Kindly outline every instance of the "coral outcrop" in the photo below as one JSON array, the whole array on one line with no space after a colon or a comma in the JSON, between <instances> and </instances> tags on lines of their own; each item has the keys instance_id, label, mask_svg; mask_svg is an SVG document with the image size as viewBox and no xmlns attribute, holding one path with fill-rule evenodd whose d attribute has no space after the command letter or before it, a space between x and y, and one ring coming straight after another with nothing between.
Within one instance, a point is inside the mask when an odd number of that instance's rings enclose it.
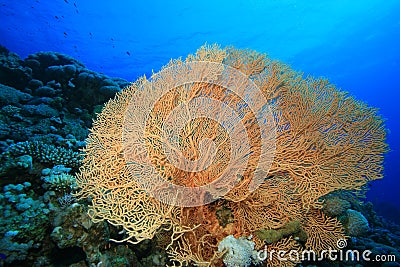
<instances>
[{"instance_id":1,"label":"coral outcrop","mask_svg":"<svg viewBox=\"0 0 400 267\"><path fill-rule=\"evenodd\" d=\"M128 84L124 79L110 77L89 70L80 62L66 55L54 52L40 52L23 59L0 45L0 215L0 266L64 266L78 262L97 265L102 259L104 263L106 257L100 258L99 248L103 248L106 241L98 242L100 236L108 234L105 225L96 225L90 228L84 221L90 219L86 213L86 205L82 204L79 209L69 207L77 201L71 194L75 186L75 174L80 164L81 157L79 151L85 144L84 140L93 119L108 99ZM63 235L53 235L54 239L50 238L53 228L61 227ZM131 255L129 262L121 255L114 260L126 260L128 266L135 261Z\"/></svg>"},{"instance_id":2,"label":"coral outcrop","mask_svg":"<svg viewBox=\"0 0 400 267\"><path fill-rule=\"evenodd\" d=\"M346 231L348 235L353 236L360 236L364 235L370 230L368 221L367 220L362 213L359 212L351 209L346 210L347 220L345 224Z\"/></svg>"},{"instance_id":3,"label":"coral outcrop","mask_svg":"<svg viewBox=\"0 0 400 267\"><path fill-rule=\"evenodd\" d=\"M83 140L88 134L87 128L98 111L107 100L130 83L120 78L114 78L89 70L80 62L66 55L55 52L40 52L30 55L24 60L0 45L0 139L10 139L16 142L30 140L34 138L48 139L49 134L64 136L71 134L79 140Z\"/></svg>"}]
</instances>

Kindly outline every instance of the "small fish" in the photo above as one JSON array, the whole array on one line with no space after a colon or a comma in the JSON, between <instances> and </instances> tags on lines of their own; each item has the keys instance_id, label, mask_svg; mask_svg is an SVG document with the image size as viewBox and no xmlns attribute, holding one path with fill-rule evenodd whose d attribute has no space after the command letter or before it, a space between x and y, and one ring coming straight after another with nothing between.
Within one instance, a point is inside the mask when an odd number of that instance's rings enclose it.
<instances>
[{"instance_id":1,"label":"small fish","mask_svg":"<svg viewBox=\"0 0 400 267\"><path fill-rule=\"evenodd\" d=\"M129 51L127 51L126 54L130 56L131 55Z\"/></svg>"},{"instance_id":2,"label":"small fish","mask_svg":"<svg viewBox=\"0 0 400 267\"><path fill-rule=\"evenodd\" d=\"M68 0L64 0L64 2L68 4L69 3Z\"/></svg>"},{"instance_id":3,"label":"small fish","mask_svg":"<svg viewBox=\"0 0 400 267\"><path fill-rule=\"evenodd\" d=\"M66 36L69 35L65 32L63 33L65 37Z\"/></svg>"},{"instance_id":4,"label":"small fish","mask_svg":"<svg viewBox=\"0 0 400 267\"><path fill-rule=\"evenodd\" d=\"M76 7L74 8L77 8L77 6L75 2L72 4Z\"/></svg>"},{"instance_id":5,"label":"small fish","mask_svg":"<svg viewBox=\"0 0 400 267\"><path fill-rule=\"evenodd\" d=\"M59 19L59 17L57 16L53 16L57 19Z\"/></svg>"}]
</instances>

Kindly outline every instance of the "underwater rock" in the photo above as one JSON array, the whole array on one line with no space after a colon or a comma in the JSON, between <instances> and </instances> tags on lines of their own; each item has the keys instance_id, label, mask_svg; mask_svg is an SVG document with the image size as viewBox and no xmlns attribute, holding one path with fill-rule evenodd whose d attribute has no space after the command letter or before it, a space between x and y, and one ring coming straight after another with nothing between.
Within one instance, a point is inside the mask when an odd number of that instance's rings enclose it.
<instances>
[{"instance_id":1,"label":"underwater rock","mask_svg":"<svg viewBox=\"0 0 400 267\"><path fill-rule=\"evenodd\" d=\"M32 70L28 67L21 65L23 62L17 54L9 52L5 47L1 46L0 53L0 83L14 87L14 88L23 89L28 83L32 78Z\"/></svg>"},{"instance_id":2,"label":"underwater rock","mask_svg":"<svg viewBox=\"0 0 400 267\"><path fill-rule=\"evenodd\" d=\"M21 103L25 103L32 99L33 98L30 94L24 93L12 87L2 84L0 84L0 106L11 105L15 105Z\"/></svg>"},{"instance_id":3,"label":"underwater rock","mask_svg":"<svg viewBox=\"0 0 400 267\"><path fill-rule=\"evenodd\" d=\"M104 248L107 243L107 228L105 223L93 223L87 213L84 206L76 203L68 207L65 212L60 212L53 222L54 228L52 231L51 236L52 240L57 244L58 248L64 249L66 248L77 247L82 248L86 255L86 260L90 267L91 264L97 265L97 263L101 261L102 253L100 252L100 248Z\"/></svg>"},{"instance_id":4,"label":"underwater rock","mask_svg":"<svg viewBox=\"0 0 400 267\"><path fill-rule=\"evenodd\" d=\"M332 196L334 197L327 197L323 205L323 210L328 216L335 217L342 215L345 211L351 207L351 203L346 200L340 198L336 196Z\"/></svg>"},{"instance_id":5,"label":"underwater rock","mask_svg":"<svg viewBox=\"0 0 400 267\"><path fill-rule=\"evenodd\" d=\"M105 96L106 97L111 97L115 96L115 94L121 90L118 86L113 86L107 85L109 86L104 86L100 87L99 92Z\"/></svg>"},{"instance_id":6,"label":"underwater rock","mask_svg":"<svg viewBox=\"0 0 400 267\"><path fill-rule=\"evenodd\" d=\"M155 266L153 267L160 266L167 266L166 264L167 258L166 254L164 251L160 251L156 250L157 251L152 251L152 253L146 257L142 258L140 262L141 262L141 265L139 264L136 265L139 266L144 266L142 267L149 266Z\"/></svg>"},{"instance_id":7,"label":"underwater rock","mask_svg":"<svg viewBox=\"0 0 400 267\"><path fill-rule=\"evenodd\" d=\"M346 220L345 225L346 233L351 236L360 236L365 234L370 230L369 225L367 220L362 213L359 212L351 209L346 210Z\"/></svg>"},{"instance_id":8,"label":"underwater rock","mask_svg":"<svg viewBox=\"0 0 400 267\"><path fill-rule=\"evenodd\" d=\"M7 255L5 257L5 261L8 265L16 261L22 261L26 259L28 255L28 250L32 249L33 242L32 240L27 243L20 243L14 242L11 236L4 236L0 241L0 251L3 255Z\"/></svg>"},{"instance_id":9,"label":"underwater rock","mask_svg":"<svg viewBox=\"0 0 400 267\"><path fill-rule=\"evenodd\" d=\"M82 63L66 55L54 52L41 52L30 55L24 60L20 59L18 55L11 53L3 47L0 52L0 65L6 68L27 71L28 75L18 72L13 79L14 83L9 86L0 84L0 105L4 106L11 105L18 109L14 113L8 112L0 113L0 137L4 139L12 139L16 141L43 138L50 133L55 133L64 136L71 133L80 140L85 139L92 122L101 106L129 83L125 80L120 78L111 78L105 75L86 69ZM59 116L61 123L55 123L46 119ZM10 84L6 80L4 84ZM77 113L76 109L82 111Z\"/></svg>"},{"instance_id":10,"label":"underwater rock","mask_svg":"<svg viewBox=\"0 0 400 267\"><path fill-rule=\"evenodd\" d=\"M11 264L17 261L21 261L26 259L31 249L40 247L46 236L46 231L49 220L48 215L50 211L44 203L41 198L34 194L31 189L32 185L28 181L21 184L10 184L3 187L3 193L0 193L0 211L3 215L0 221L0 235L4 237L0 241L0 253L6 256L5 262Z\"/></svg>"},{"instance_id":11,"label":"underwater rock","mask_svg":"<svg viewBox=\"0 0 400 267\"><path fill-rule=\"evenodd\" d=\"M111 77L112 81L116 83L120 88L124 88L130 85L130 82L129 82L124 79L116 77L112 77L112 79Z\"/></svg>"},{"instance_id":12,"label":"underwater rock","mask_svg":"<svg viewBox=\"0 0 400 267\"><path fill-rule=\"evenodd\" d=\"M262 240L266 243L269 244L279 241L281 239L286 236L293 235L298 239L303 241L305 242L307 238L307 233L303 230L299 221L293 221L286 223L282 228L278 229L261 229L256 231L255 234L258 238Z\"/></svg>"},{"instance_id":13,"label":"underwater rock","mask_svg":"<svg viewBox=\"0 0 400 267\"><path fill-rule=\"evenodd\" d=\"M59 116L59 112L56 110L45 104L41 104L37 105L24 105L21 111L22 114L26 116L33 117L39 116L40 117L47 117L47 118Z\"/></svg>"},{"instance_id":14,"label":"underwater rock","mask_svg":"<svg viewBox=\"0 0 400 267\"><path fill-rule=\"evenodd\" d=\"M74 89L65 90L64 92L65 96L69 98L71 102L79 104L79 106L92 111L94 106L104 103L112 97L119 91L123 88L118 84L125 85L120 79L119 84L108 77L108 76L87 70L83 70L82 72L78 74L76 78L72 80L72 84L74 85Z\"/></svg>"},{"instance_id":15,"label":"underwater rock","mask_svg":"<svg viewBox=\"0 0 400 267\"><path fill-rule=\"evenodd\" d=\"M60 68L48 68L52 66L56 66L73 65L75 69L74 72L79 68L84 68L85 66L80 62L66 55L60 53L52 52L40 52L30 55L24 60L23 65L31 68L33 73L33 78L46 82L52 80L52 74L60 78L62 74L66 74L71 75L72 67Z\"/></svg>"},{"instance_id":16,"label":"underwater rock","mask_svg":"<svg viewBox=\"0 0 400 267\"><path fill-rule=\"evenodd\" d=\"M101 266L110 266L133 267L158 267L171 266L166 264L167 259L164 251L161 250L151 251L149 255L147 255L139 260L139 257L133 252L132 248L125 245L118 245L111 249L103 252L103 255L100 257L101 261Z\"/></svg>"},{"instance_id":17,"label":"underwater rock","mask_svg":"<svg viewBox=\"0 0 400 267\"><path fill-rule=\"evenodd\" d=\"M43 86L43 82L39 80L35 79L31 79L33 80L30 80L28 84L28 88L32 89L36 89L42 86Z\"/></svg>"},{"instance_id":18,"label":"underwater rock","mask_svg":"<svg viewBox=\"0 0 400 267\"><path fill-rule=\"evenodd\" d=\"M49 66L45 71L46 80L53 80L64 83L68 81L75 76L76 72L77 72L77 68L75 65L69 64L70 65L56 66Z\"/></svg>"},{"instance_id":19,"label":"underwater rock","mask_svg":"<svg viewBox=\"0 0 400 267\"><path fill-rule=\"evenodd\" d=\"M394 262L386 262L382 264L381 267L399 267L400 265L400 263Z\"/></svg>"},{"instance_id":20,"label":"underwater rock","mask_svg":"<svg viewBox=\"0 0 400 267\"><path fill-rule=\"evenodd\" d=\"M28 56L26 60L36 60L40 63L41 67L46 68L50 66L75 65L82 68L86 67L79 61L67 55L61 53L55 52L39 52Z\"/></svg>"},{"instance_id":21,"label":"underwater rock","mask_svg":"<svg viewBox=\"0 0 400 267\"><path fill-rule=\"evenodd\" d=\"M388 229L376 228L369 236L369 237L371 240L371 242L374 242L386 245L395 247L396 245L400 245L400 241L399 236L394 234L389 230Z\"/></svg>"},{"instance_id":22,"label":"underwater rock","mask_svg":"<svg viewBox=\"0 0 400 267\"><path fill-rule=\"evenodd\" d=\"M5 67L0 65L0 83L5 84L19 89L23 89L28 83L31 78L32 78L31 73L31 69L26 67L11 68Z\"/></svg>"},{"instance_id":23,"label":"underwater rock","mask_svg":"<svg viewBox=\"0 0 400 267\"><path fill-rule=\"evenodd\" d=\"M43 97L51 97L56 95L56 91L52 88L48 86L43 86L36 88L34 91L34 95L40 96Z\"/></svg>"},{"instance_id":24,"label":"underwater rock","mask_svg":"<svg viewBox=\"0 0 400 267\"><path fill-rule=\"evenodd\" d=\"M45 104L51 106L52 106L54 99L50 97L36 97L31 100L32 101L27 102L28 105L34 105Z\"/></svg>"}]
</instances>

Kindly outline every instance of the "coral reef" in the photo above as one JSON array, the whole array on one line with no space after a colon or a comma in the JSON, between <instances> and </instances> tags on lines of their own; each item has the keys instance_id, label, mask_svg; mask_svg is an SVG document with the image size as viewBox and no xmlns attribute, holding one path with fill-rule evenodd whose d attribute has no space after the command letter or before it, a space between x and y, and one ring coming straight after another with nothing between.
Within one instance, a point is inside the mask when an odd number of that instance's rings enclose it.
<instances>
[{"instance_id":1,"label":"coral reef","mask_svg":"<svg viewBox=\"0 0 400 267\"><path fill-rule=\"evenodd\" d=\"M112 78L89 70L80 62L66 55L52 52L40 52L29 56L24 60L20 59L18 55L10 52L5 47L0 47L0 139L10 139L16 142L29 140L48 139L47 134L53 134L65 138L69 133L79 140L83 140L88 134L87 128L91 125L92 120L96 115L95 107L102 105L117 92L130 83L120 78Z\"/></svg>"},{"instance_id":2,"label":"coral reef","mask_svg":"<svg viewBox=\"0 0 400 267\"><path fill-rule=\"evenodd\" d=\"M0 232L3 236L0 242L0 253L7 255L5 263L12 263L15 261L22 261L26 259L28 254L28 250L34 248L38 248L46 236L46 226L49 220L48 216L50 212L49 207L39 198L35 198L30 189L32 185L28 182L16 185L12 184L3 187L3 191L0 195L0 211L2 215L2 219L0 222Z\"/></svg>"},{"instance_id":3,"label":"coral reef","mask_svg":"<svg viewBox=\"0 0 400 267\"><path fill-rule=\"evenodd\" d=\"M221 62L239 70L256 83L275 110L275 119L278 124L276 158L260 187L254 191L246 190L252 174L253 166L261 156L257 136L259 132L250 109L242 110L248 121L243 123L252 138L250 145L254 152L250 158L248 171L236 177L238 182L230 193L209 204L199 207L175 207L155 200L135 184L132 173L121 154L121 129L126 109L135 90L147 82L144 77L125 90L119 91L129 85L127 81L91 71L78 61L68 56L53 52L42 52L31 55L24 59L0 46L0 266L172 266L180 264L186 266L247 266L293 266L299 264L300 260L282 261L274 251L285 250L303 251L308 248L323 249L330 246L346 233L348 249L372 250L372 256L383 254L393 255L400 259L400 227L376 215L371 204L359 200L352 189L363 189L362 184L381 177L381 152L386 149L381 121L374 110L338 91L324 80L305 78L283 64L251 51L230 48L204 47L184 60L172 60L165 69L194 61ZM190 187L211 182L226 165L229 137L223 129L211 121L194 120L181 129L196 142L183 138L180 148L191 161L206 143L199 142L206 136L218 143L221 154L216 154L219 161L211 162L209 171L187 176L185 172L174 167L159 150L160 123L172 109L170 102L177 106L183 98L176 97L182 88L177 88L162 97L151 114L154 120L147 123L145 143L159 174L176 184ZM231 104L233 109L240 109L242 101L216 85L209 88L191 84L192 97L207 95ZM303 262L301 266L375 266L368 262L334 262L325 259L317 262ZM272 256L260 263L254 253L265 250ZM82 163L81 149L87 145L81 175L75 176ZM90 138L85 142L92 120L96 118ZM355 168L364 170L368 165L374 170L367 174ZM116 94L117 98L108 102L102 112L104 103ZM76 197L76 190L79 183L81 199ZM397 262L387 262L387 266L398 266ZM326 128L334 121L337 128ZM361 156L363 164L355 166ZM189 129L198 129L191 136ZM358 153L361 146L364 152Z\"/></svg>"},{"instance_id":4,"label":"coral reef","mask_svg":"<svg viewBox=\"0 0 400 267\"><path fill-rule=\"evenodd\" d=\"M95 265L99 262L98 247L104 244L95 239L107 234L106 228L99 225L93 228L103 231L97 235L89 228L83 228L85 232L91 233L92 242L95 246L89 244L88 238L82 239L80 244L76 239L82 238L82 229L76 229L77 225L83 224L87 215L83 208L70 208L76 201L72 194L75 187L75 173L79 168L81 160L80 150L85 144L84 140L87 136L89 127L102 106L114 94L129 83L119 78L113 78L90 71L80 62L68 56L52 52L42 52L28 56L24 61L17 54L9 52L5 47L0 47L0 182L3 191L0 195L0 206L2 217L0 225L0 265L25 266L48 266L52 264L56 266L64 265L56 255L56 251L71 255L70 264L80 261L86 264L85 259L93 259ZM59 248L57 244L67 243L68 235L58 242L50 238L50 234L56 227L62 227L64 232L73 232L69 227L79 231L80 237L73 237L74 242L70 240L72 247ZM83 81L79 77L90 75L95 78ZM85 100L77 96L78 92L85 96ZM74 226L68 223L75 216Z\"/></svg>"},{"instance_id":5,"label":"coral reef","mask_svg":"<svg viewBox=\"0 0 400 267\"><path fill-rule=\"evenodd\" d=\"M341 91L324 79L305 77L282 64L254 51L205 46L185 59L173 60L158 73L152 75L153 84L143 77L109 101L94 123L84 151L85 157L77 179L80 197L92 199L88 213L94 222L106 221L122 228L125 235L113 241L137 243L161 235L165 239L166 249L172 265L221 266L225 259L217 249L226 236L251 237L256 249L264 248L266 233L277 233L268 246L278 249L312 250L319 254L324 250L338 248L337 242L346 238L342 224L337 218L323 214L323 197L338 190L361 190L370 181L382 178L383 155L387 150L383 121L374 109ZM241 114L239 121L248 137L249 151L243 174L237 175L233 186L224 180L219 181L237 151L231 151L233 140L219 122L200 116L190 115L174 138L167 139L170 132L162 132L169 124L168 117L175 108L191 109L188 103L203 101L205 97L224 103L225 107ZM261 183L256 190L249 190L253 178L257 175L255 167L268 156L262 149L262 125L258 124L257 115L269 105L273 115L263 120L265 124L273 122L275 132L274 143L275 152L270 168L264 169ZM253 110L248 106L249 95L244 99L222 85L225 70L236 69L259 88L265 101L258 105L259 110ZM188 200L206 200L215 196L217 201L201 206L182 205L185 200L168 189L175 185L187 188L195 188L215 182L216 187L208 192L193 191ZM188 162L177 168L167 154L164 145L182 153L190 161L200 162L200 171L187 171ZM206 165L201 156L212 148L204 139L212 140L217 148L215 160ZM209 62L209 66L216 66L212 71L193 65L180 74L181 67L195 62ZM186 78L179 75L191 75L192 70L196 79L182 85L178 82ZM154 104L148 111L138 108L141 101L148 101ZM210 112L220 119L221 111L210 106ZM344 204L336 210L332 209L330 215L343 213ZM233 216L233 220L221 217L221 210L230 210L224 216ZM237 80L235 76L230 82L246 86L245 81ZM156 187L162 198L156 198L151 192ZM297 222L293 230L285 229L291 222ZM298 262L287 262L285 266L293 266Z\"/></svg>"}]
</instances>

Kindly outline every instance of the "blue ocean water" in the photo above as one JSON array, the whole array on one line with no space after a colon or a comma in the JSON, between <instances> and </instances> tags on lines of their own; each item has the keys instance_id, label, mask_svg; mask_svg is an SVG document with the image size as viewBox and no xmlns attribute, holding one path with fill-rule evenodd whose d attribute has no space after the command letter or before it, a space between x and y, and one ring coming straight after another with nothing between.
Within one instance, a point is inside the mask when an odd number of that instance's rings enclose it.
<instances>
[{"instance_id":1,"label":"blue ocean water","mask_svg":"<svg viewBox=\"0 0 400 267\"><path fill-rule=\"evenodd\" d=\"M267 53L273 58L289 63L293 68L315 76L324 76L339 87L380 110L380 114L387 120L389 151L385 160L385 179L371 183L368 198L375 203L381 213L400 222L400 201L398 197L400 170L400 124L399 120L400 58L400 0L353 0L322 1L318 0L301 1L291 0L276 1L249 0L211 1L131 1L27 0L9 1L1 0L0 5L0 43L23 58L38 51L55 51L67 54L83 62L89 69L133 81L144 73L148 76L170 60L193 52L204 43L218 43L222 45L233 45L240 48L248 48Z\"/></svg>"}]
</instances>

